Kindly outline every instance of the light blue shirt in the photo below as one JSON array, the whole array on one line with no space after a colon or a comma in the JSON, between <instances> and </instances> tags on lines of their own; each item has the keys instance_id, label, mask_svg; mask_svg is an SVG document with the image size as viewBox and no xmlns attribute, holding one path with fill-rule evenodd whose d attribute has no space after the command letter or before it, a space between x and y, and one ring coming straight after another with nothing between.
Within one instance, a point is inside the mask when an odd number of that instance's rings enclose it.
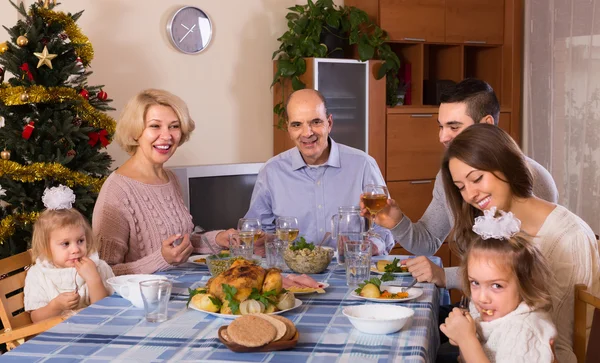
<instances>
[{"instance_id":1,"label":"light blue shirt","mask_svg":"<svg viewBox=\"0 0 600 363\"><path fill-rule=\"evenodd\" d=\"M386 185L375 160L364 152L335 142L329 137L330 153L327 163L317 167L309 167L303 159L297 147L283 152L267 161L258 174L246 218L259 218L266 232L275 232L275 221L278 216L292 216L298 219L300 234L309 242L319 243L327 232L331 232L331 217L338 212L338 207L357 205L364 186L368 184ZM385 240L372 239L381 254L388 254L395 244L390 230L375 225L377 233ZM323 244L335 248L336 241L330 239Z\"/></svg>"}]
</instances>

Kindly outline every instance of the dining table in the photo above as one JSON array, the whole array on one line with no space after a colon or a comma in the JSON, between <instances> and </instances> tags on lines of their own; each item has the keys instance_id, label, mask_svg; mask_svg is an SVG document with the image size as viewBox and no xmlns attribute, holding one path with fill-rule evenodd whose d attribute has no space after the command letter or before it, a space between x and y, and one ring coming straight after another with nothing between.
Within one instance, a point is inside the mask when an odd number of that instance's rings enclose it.
<instances>
[{"instance_id":1,"label":"dining table","mask_svg":"<svg viewBox=\"0 0 600 363\"><path fill-rule=\"evenodd\" d=\"M394 303L414 310L414 317L398 332L385 335L374 335L358 332L343 313L345 306L372 304L375 310L380 303L359 299L346 284L346 270L334 258L324 272L310 276L318 281L329 284L325 292L297 296L303 305L282 314L295 323L299 334L298 345L288 350L259 353L235 353L220 342L217 333L220 327L232 321L187 307L189 289L204 286L211 276L207 266L200 263L186 263L156 275L164 275L174 283L168 307L168 319L160 324L146 321L143 309L136 308L127 300L115 293L83 309L63 322L29 340L15 349L0 356L0 362L139 362L199 361L208 362L274 362L297 363L369 362L435 362L439 342L438 311L440 303L448 303L448 292L429 283L419 283L415 286L424 292L413 300ZM408 285L412 280L412 276L396 276L393 284ZM441 266L439 257L432 256L430 260ZM396 257L402 259L410 256L380 256L389 259Z\"/></svg>"}]
</instances>

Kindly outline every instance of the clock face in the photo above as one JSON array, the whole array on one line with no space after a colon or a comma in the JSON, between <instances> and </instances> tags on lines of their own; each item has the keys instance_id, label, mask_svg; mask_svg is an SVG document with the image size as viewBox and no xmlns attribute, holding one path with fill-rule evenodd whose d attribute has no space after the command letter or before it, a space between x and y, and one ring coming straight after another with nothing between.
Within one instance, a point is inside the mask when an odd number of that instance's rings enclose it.
<instances>
[{"instance_id":1,"label":"clock face","mask_svg":"<svg viewBox=\"0 0 600 363\"><path fill-rule=\"evenodd\" d=\"M182 52L189 54L199 53L207 47L211 39L212 33L212 24L207 14L195 7L188 6L180 9L174 14L167 28L171 41L176 48Z\"/></svg>"}]
</instances>

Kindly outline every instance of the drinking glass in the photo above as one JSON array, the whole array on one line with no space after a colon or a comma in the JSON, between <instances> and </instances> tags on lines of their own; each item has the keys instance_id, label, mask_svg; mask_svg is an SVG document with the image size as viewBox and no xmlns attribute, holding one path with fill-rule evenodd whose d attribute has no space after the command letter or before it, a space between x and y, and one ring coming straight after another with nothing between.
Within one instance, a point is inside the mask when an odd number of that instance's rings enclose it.
<instances>
[{"instance_id":1,"label":"drinking glass","mask_svg":"<svg viewBox=\"0 0 600 363\"><path fill-rule=\"evenodd\" d=\"M262 227L260 222L258 218L240 218L238 222L238 230L239 236L242 242L249 245L251 241L256 242L262 234Z\"/></svg>"},{"instance_id":2,"label":"drinking glass","mask_svg":"<svg viewBox=\"0 0 600 363\"><path fill-rule=\"evenodd\" d=\"M367 233L361 233L352 235L348 234L347 239L344 244L344 249L346 269L346 277L347 285L353 287L361 283L370 278L371 256L371 242L368 238Z\"/></svg>"},{"instance_id":3,"label":"drinking glass","mask_svg":"<svg viewBox=\"0 0 600 363\"><path fill-rule=\"evenodd\" d=\"M370 216L370 223L368 233L372 235L376 235L373 229L374 225L374 221L375 215L385 207L389 198L389 194L388 190L386 186L381 185L367 184L363 189L363 193L361 199L365 206L369 210Z\"/></svg>"},{"instance_id":4,"label":"drinking glass","mask_svg":"<svg viewBox=\"0 0 600 363\"><path fill-rule=\"evenodd\" d=\"M294 241L298 237L299 233L299 229L298 222L297 218L283 216L276 219L276 232L277 238L283 241L290 242Z\"/></svg>"},{"instance_id":5,"label":"drinking glass","mask_svg":"<svg viewBox=\"0 0 600 363\"><path fill-rule=\"evenodd\" d=\"M277 239L270 241L265 242L266 254L266 263L268 268L278 268L284 270L287 266L284 260L284 252L288 246L288 241L282 240L278 238Z\"/></svg>"},{"instance_id":6,"label":"drinking glass","mask_svg":"<svg viewBox=\"0 0 600 363\"><path fill-rule=\"evenodd\" d=\"M231 257L242 257L247 260L251 260L253 255L254 249L253 237L251 235L250 237L246 236L242 237L242 232L237 232L229 235L229 248Z\"/></svg>"},{"instance_id":7,"label":"drinking glass","mask_svg":"<svg viewBox=\"0 0 600 363\"><path fill-rule=\"evenodd\" d=\"M165 280L147 280L139 283L140 289L145 311L145 317L148 322L163 322L167 320L167 310L172 288L172 282Z\"/></svg>"}]
</instances>

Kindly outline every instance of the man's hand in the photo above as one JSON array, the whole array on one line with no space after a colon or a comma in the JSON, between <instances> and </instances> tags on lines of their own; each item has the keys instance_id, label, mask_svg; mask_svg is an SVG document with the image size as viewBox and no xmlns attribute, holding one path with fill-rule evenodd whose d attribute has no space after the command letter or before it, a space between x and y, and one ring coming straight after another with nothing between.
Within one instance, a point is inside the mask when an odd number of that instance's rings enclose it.
<instances>
[{"instance_id":1,"label":"man's hand","mask_svg":"<svg viewBox=\"0 0 600 363\"><path fill-rule=\"evenodd\" d=\"M179 245L175 246L173 244L177 239L181 237L181 234L177 234L168 238L162 242L161 254L162 254L164 259L171 265L178 265L187 261L193 250L193 248L188 234L183 235L183 241Z\"/></svg>"},{"instance_id":2,"label":"man's hand","mask_svg":"<svg viewBox=\"0 0 600 363\"><path fill-rule=\"evenodd\" d=\"M69 310L73 310L77 308L79 304L80 296L77 292L65 292L60 294L52 300L51 300L50 304L54 305L55 308L62 311Z\"/></svg>"},{"instance_id":3,"label":"man's hand","mask_svg":"<svg viewBox=\"0 0 600 363\"><path fill-rule=\"evenodd\" d=\"M428 258L424 256L418 256L418 257L406 259L406 265L408 268L408 270L412 275L419 282L430 282L434 284L439 287L446 287L446 278L444 270L440 267L435 264Z\"/></svg>"},{"instance_id":4,"label":"man's hand","mask_svg":"<svg viewBox=\"0 0 600 363\"><path fill-rule=\"evenodd\" d=\"M92 260L87 257L82 257L79 261L75 261L75 267L79 275L88 283L100 280L101 278L98 272L96 265Z\"/></svg>"},{"instance_id":5,"label":"man's hand","mask_svg":"<svg viewBox=\"0 0 600 363\"><path fill-rule=\"evenodd\" d=\"M403 218L403 214L400 209L396 203L394 199L388 199L387 204L381 211L376 214L374 220L376 224L385 228L390 229L394 228L401 220ZM370 214L368 210L365 206L362 200L362 196L361 194L360 206L361 212L361 216L365 217L370 219Z\"/></svg>"},{"instance_id":6,"label":"man's hand","mask_svg":"<svg viewBox=\"0 0 600 363\"><path fill-rule=\"evenodd\" d=\"M227 249L229 248L229 236L232 234L237 233L237 230L236 230L232 228L231 229L225 230L220 232L216 235L215 240L216 245L222 248Z\"/></svg>"}]
</instances>

